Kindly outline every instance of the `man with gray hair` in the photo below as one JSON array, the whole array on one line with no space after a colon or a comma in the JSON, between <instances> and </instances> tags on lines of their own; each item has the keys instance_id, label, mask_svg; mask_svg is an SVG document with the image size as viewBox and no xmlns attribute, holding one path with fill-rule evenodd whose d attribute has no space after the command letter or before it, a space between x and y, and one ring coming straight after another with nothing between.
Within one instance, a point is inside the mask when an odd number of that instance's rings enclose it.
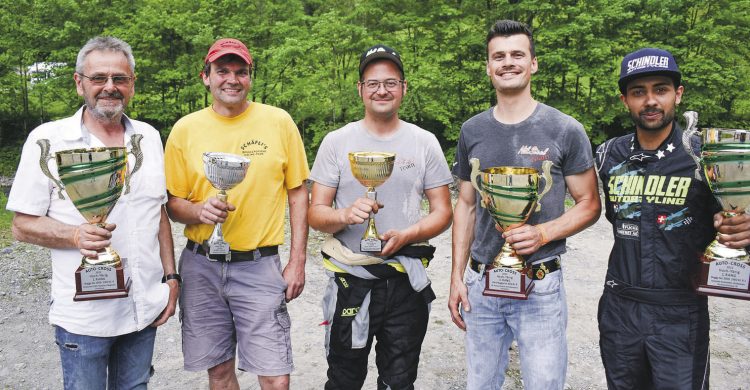
<instances>
[{"instance_id":1,"label":"man with gray hair","mask_svg":"<svg viewBox=\"0 0 750 390\"><path fill-rule=\"evenodd\" d=\"M145 388L153 371L151 365L156 329L174 314L179 291L180 277L176 274L170 223L163 204L167 201L163 168L163 150L159 133L148 124L128 118L123 112L134 93L135 63L130 46L121 40L111 37L94 37L78 53L74 78L78 94L84 98L84 105L71 117L43 124L32 131L23 148L20 162L6 208L15 212L12 229L16 239L51 249L52 271L51 300L49 321L55 328L55 341L59 348L65 389ZM135 175L134 161L128 161L130 190L122 193L103 227L87 222L68 196L63 199L57 195L64 188L43 173L40 163L42 151L37 141L49 144L50 153L73 149L124 147L132 151L131 136L141 137L142 165ZM118 251L132 280L126 298L74 301L76 286L75 273L81 262L81 255L96 259L97 252L110 245Z\"/></svg>"}]
</instances>

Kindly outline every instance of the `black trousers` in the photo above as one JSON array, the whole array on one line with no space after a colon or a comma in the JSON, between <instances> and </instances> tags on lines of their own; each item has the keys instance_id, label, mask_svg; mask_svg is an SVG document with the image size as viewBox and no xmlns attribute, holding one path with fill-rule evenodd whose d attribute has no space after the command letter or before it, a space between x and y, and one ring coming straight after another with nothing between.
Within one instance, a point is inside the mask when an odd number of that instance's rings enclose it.
<instances>
[{"instance_id":1,"label":"black trousers","mask_svg":"<svg viewBox=\"0 0 750 390\"><path fill-rule=\"evenodd\" d=\"M617 390L626 389L692 389L697 390L708 389L709 367L709 319L706 301L691 305L659 305L636 302L606 291L600 299L598 313L601 357L604 365L608 388Z\"/></svg>"},{"instance_id":2,"label":"black trousers","mask_svg":"<svg viewBox=\"0 0 750 390\"><path fill-rule=\"evenodd\" d=\"M368 356L374 339L378 340L375 347L378 372L378 389L414 389L422 343L426 333L429 311L423 295L413 290L406 275L387 279L365 280L349 275L344 276L349 288L340 288L329 342L327 381L324 389L331 390L335 389L344 390L362 389L367 373ZM360 296L363 289L370 289L371 297L368 311L370 318L368 336L365 348L351 349L351 316L341 316L352 300L346 295L353 291Z\"/></svg>"}]
</instances>

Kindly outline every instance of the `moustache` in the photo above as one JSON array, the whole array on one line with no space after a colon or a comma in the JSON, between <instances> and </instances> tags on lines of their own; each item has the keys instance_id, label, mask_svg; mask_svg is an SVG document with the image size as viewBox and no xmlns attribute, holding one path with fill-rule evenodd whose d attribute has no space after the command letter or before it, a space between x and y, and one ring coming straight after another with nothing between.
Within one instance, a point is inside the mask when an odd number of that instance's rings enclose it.
<instances>
[{"instance_id":1,"label":"moustache","mask_svg":"<svg viewBox=\"0 0 750 390\"><path fill-rule=\"evenodd\" d=\"M664 114L664 111L659 109L651 108L653 109L646 109L640 112L639 115L644 115L651 114L655 113Z\"/></svg>"},{"instance_id":2,"label":"moustache","mask_svg":"<svg viewBox=\"0 0 750 390\"><path fill-rule=\"evenodd\" d=\"M113 92L103 92L99 94L96 96L98 99L103 98L110 98L123 99L125 96L121 93L117 91Z\"/></svg>"}]
</instances>

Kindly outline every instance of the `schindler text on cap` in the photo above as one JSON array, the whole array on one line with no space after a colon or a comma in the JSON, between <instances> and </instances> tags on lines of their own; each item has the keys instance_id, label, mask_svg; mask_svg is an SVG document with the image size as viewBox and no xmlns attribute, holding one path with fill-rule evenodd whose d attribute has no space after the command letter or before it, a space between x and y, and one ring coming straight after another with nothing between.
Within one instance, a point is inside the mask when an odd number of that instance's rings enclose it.
<instances>
[{"instance_id":1,"label":"schindler text on cap","mask_svg":"<svg viewBox=\"0 0 750 390\"><path fill-rule=\"evenodd\" d=\"M633 71L645 68L654 67L660 68L669 69L669 57L663 56L645 56L629 61L627 64L628 67L627 72L630 73Z\"/></svg>"}]
</instances>

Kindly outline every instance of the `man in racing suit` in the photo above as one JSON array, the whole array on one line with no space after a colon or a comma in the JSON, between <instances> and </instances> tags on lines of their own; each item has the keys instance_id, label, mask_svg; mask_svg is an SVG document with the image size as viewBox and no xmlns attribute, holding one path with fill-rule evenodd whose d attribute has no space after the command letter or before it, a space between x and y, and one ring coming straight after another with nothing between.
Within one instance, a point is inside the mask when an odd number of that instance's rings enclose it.
<instances>
[{"instance_id":1,"label":"man in racing suit","mask_svg":"<svg viewBox=\"0 0 750 390\"><path fill-rule=\"evenodd\" d=\"M610 255L605 285L598 312L601 353L609 389L707 389L709 372L709 317L706 297L695 294L691 282L698 269L698 256L714 237L713 216L720 209L705 181L696 179L696 164L683 147L682 130L674 119L675 109L682 96L681 75L672 55L664 50L648 48L629 54L623 58L619 83L621 98L636 126L636 133L611 139L597 148L596 164L605 194L606 217L613 225L614 245ZM695 153L699 150L699 139L695 137L689 141Z\"/></svg>"}]
</instances>

